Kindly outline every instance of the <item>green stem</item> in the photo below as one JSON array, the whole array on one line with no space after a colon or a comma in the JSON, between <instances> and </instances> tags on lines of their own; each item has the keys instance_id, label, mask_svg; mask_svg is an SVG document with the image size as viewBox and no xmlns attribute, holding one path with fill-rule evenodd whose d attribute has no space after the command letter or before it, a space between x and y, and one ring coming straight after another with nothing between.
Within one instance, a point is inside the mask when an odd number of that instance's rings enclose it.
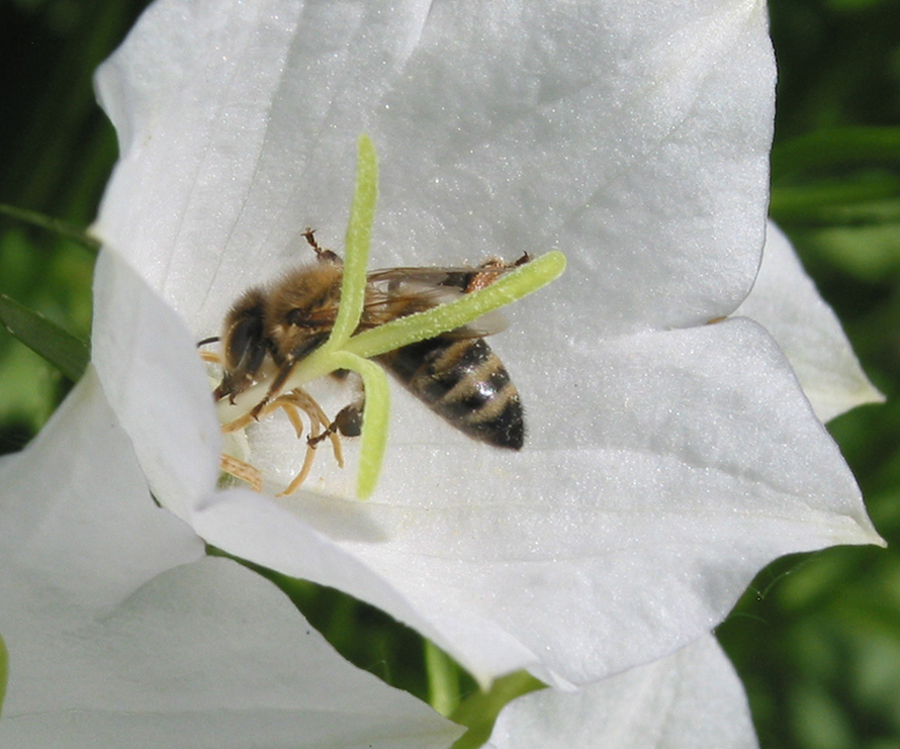
<instances>
[{"instance_id":1,"label":"green stem","mask_svg":"<svg viewBox=\"0 0 900 749\"><path fill-rule=\"evenodd\" d=\"M74 241L96 254L100 247L100 241L91 236L82 228L68 222L33 211L6 204L0 204L0 213L40 228L57 235Z\"/></svg>"},{"instance_id":2,"label":"green stem","mask_svg":"<svg viewBox=\"0 0 900 749\"><path fill-rule=\"evenodd\" d=\"M460 699L460 687L458 666L447 655L429 640L424 640L425 665L428 681L428 688L429 702L435 711L446 717L450 716L459 705Z\"/></svg>"}]
</instances>

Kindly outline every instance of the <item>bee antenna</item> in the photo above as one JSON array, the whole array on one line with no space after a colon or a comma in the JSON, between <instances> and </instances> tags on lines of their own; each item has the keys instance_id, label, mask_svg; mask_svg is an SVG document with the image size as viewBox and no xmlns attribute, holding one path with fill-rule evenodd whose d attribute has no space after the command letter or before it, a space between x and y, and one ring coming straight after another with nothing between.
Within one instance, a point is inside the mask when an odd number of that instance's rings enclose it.
<instances>
[{"instance_id":1,"label":"bee antenna","mask_svg":"<svg viewBox=\"0 0 900 749\"><path fill-rule=\"evenodd\" d=\"M196 345L199 348L206 345L220 341L220 336L214 336L212 337L206 338L198 342Z\"/></svg>"}]
</instances>

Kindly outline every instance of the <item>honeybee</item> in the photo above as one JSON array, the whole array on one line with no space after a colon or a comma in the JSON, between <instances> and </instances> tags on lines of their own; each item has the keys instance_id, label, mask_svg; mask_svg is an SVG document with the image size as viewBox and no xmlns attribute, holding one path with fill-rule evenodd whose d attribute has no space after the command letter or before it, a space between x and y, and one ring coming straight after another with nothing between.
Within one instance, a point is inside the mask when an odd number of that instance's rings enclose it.
<instances>
[{"instance_id":1,"label":"honeybee","mask_svg":"<svg viewBox=\"0 0 900 749\"><path fill-rule=\"evenodd\" d=\"M306 477L316 444L331 437L337 461L342 465L338 435L356 436L360 435L363 401L359 397L329 421L315 401L299 387L281 395L281 390L298 363L329 339L340 302L343 268L340 256L319 246L310 228L303 234L317 256L315 262L292 270L268 287L252 287L240 297L227 314L221 337L206 338L200 345L221 341L221 356L208 355L203 358L221 363L222 379L214 391L214 399L234 398L258 382L271 382L268 396L243 418L225 427L225 431L241 428L277 408L284 408L301 437L300 410L306 413L310 421L307 457L302 471L284 493L291 493ZM473 438L499 447L517 450L523 447L525 431L521 398L505 367L482 337L502 329L498 319L483 320L383 354L375 359L412 393L448 423ZM370 272L367 277L365 300L356 333L442 304L453 298L489 285L501 274L530 260L527 254L512 264L493 259L473 268L394 268ZM225 470L255 484L254 478L232 461Z\"/></svg>"}]
</instances>

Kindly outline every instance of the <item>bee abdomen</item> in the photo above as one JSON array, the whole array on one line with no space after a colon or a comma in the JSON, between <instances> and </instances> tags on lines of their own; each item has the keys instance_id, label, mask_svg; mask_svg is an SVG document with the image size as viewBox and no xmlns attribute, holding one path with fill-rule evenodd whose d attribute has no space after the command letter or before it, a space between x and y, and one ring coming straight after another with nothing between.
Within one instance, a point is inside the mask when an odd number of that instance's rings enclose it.
<instances>
[{"instance_id":1,"label":"bee abdomen","mask_svg":"<svg viewBox=\"0 0 900 749\"><path fill-rule=\"evenodd\" d=\"M524 444L524 428L523 411L517 390L502 362L483 339L464 339L436 338L415 343L384 355L380 359L409 390L455 427L472 437L494 445L519 450Z\"/></svg>"}]
</instances>

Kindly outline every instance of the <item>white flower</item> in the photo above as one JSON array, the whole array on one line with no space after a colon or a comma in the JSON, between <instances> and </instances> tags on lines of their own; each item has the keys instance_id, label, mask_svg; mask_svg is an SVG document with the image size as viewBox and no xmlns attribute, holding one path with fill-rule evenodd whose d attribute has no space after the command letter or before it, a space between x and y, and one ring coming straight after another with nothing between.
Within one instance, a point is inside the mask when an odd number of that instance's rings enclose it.
<instances>
[{"instance_id":1,"label":"white flower","mask_svg":"<svg viewBox=\"0 0 900 749\"><path fill-rule=\"evenodd\" d=\"M774 74L763 3L730 0L716 4L545 2L524 6L418 2L396 3L196 2L162 0L149 11L97 78L101 99L119 129L122 153L95 228L110 249L97 266L94 359L109 402L130 438L155 496L211 545L285 573L337 587L386 610L438 643L483 681L523 666L551 684L587 683L673 652L719 623L756 572L777 555L842 543L878 543L850 472L806 401L783 354L762 327L744 318L706 325L735 311L753 285L763 241ZM283 502L242 489L217 490L218 427L194 343L217 332L225 312L240 292L306 251L297 236L307 225L338 250L352 185L356 137L365 130L375 142L381 161L381 194L373 241L374 266L430 265L562 248L570 261L564 278L510 311L514 324L495 344L523 394L529 430L525 450L514 455L472 443L402 392L395 392L392 434L380 487L368 503L316 494L314 482ZM282 460L297 461L297 443L288 440Z\"/></svg>"},{"instance_id":2,"label":"white flower","mask_svg":"<svg viewBox=\"0 0 900 749\"><path fill-rule=\"evenodd\" d=\"M32 446L0 463L0 629L9 652L9 678L0 727L0 745L17 749L124 747L319 747L325 745L393 748L448 747L461 730L420 703L348 664L305 622L288 599L269 582L229 560L204 557L203 545L189 527L152 502L128 439L108 407L95 373L90 369Z\"/></svg>"}]
</instances>

